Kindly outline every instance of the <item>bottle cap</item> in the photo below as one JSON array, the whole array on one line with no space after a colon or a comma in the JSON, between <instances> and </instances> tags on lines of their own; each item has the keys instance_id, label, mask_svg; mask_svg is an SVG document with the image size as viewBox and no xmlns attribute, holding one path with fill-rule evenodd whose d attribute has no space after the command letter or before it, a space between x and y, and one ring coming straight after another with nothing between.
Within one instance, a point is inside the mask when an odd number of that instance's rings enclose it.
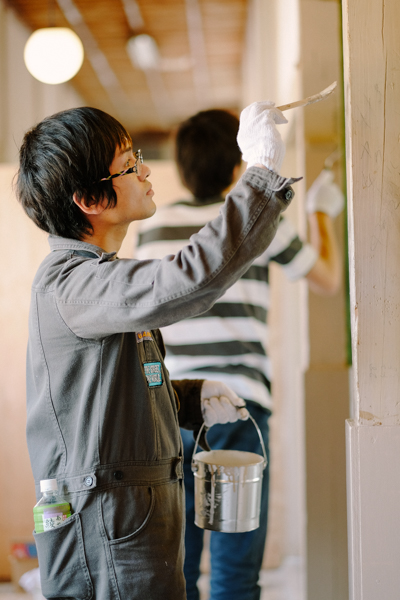
<instances>
[{"instance_id":1,"label":"bottle cap","mask_svg":"<svg viewBox=\"0 0 400 600\"><path fill-rule=\"evenodd\" d=\"M58 490L58 488L57 479L48 479L46 480L41 480L40 483L40 491L43 492L54 491Z\"/></svg>"}]
</instances>

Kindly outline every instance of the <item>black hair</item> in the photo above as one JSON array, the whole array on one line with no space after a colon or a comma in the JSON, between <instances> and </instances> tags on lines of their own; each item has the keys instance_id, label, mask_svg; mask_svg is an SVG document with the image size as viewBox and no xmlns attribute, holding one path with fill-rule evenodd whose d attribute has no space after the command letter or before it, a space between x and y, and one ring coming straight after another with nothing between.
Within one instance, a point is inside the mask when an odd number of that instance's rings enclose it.
<instances>
[{"instance_id":1,"label":"black hair","mask_svg":"<svg viewBox=\"0 0 400 600\"><path fill-rule=\"evenodd\" d=\"M236 140L239 124L238 118L227 110L213 109L200 112L186 120L179 126L176 134L175 157L178 169L182 182L191 192L198 199L220 195L233 182L233 169L241 163L241 153Z\"/></svg>"},{"instance_id":2,"label":"black hair","mask_svg":"<svg viewBox=\"0 0 400 600\"><path fill-rule=\"evenodd\" d=\"M131 140L130 135L118 121L108 114L95 108L81 107L60 112L44 119L25 134L19 155L19 169L16 182L16 193L19 201L30 218L42 229L51 234L80 240L85 235L91 235L93 230L83 211L72 201L75 193L80 201L83 197L88 204L98 204L106 199L108 208L116 205L117 197L111 181L104 181L100 183L100 179L109 175L109 168L114 158L117 147L124 148Z\"/></svg>"}]
</instances>

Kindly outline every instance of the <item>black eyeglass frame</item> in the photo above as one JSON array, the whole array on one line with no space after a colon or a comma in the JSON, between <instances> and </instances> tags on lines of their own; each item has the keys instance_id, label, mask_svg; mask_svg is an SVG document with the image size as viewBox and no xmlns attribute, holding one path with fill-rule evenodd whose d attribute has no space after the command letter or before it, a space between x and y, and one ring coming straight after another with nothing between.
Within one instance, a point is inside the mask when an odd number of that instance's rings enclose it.
<instances>
[{"instance_id":1,"label":"black eyeglass frame","mask_svg":"<svg viewBox=\"0 0 400 600\"><path fill-rule=\"evenodd\" d=\"M110 175L107 177L101 179L100 182L106 181L125 175L133 173L134 174L139 175L138 169L138 165L143 163L143 158L142 154L141 149L136 150L133 154L136 160L135 164L127 169L121 172Z\"/></svg>"}]
</instances>

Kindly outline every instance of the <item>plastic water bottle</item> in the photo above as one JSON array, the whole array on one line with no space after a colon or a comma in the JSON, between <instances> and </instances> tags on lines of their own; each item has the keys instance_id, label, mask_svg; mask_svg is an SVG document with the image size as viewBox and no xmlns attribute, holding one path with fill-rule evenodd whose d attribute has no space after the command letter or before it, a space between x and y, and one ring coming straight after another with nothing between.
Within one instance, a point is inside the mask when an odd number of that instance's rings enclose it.
<instances>
[{"instance_id":1,"label":"plastic water bottle","mask_svg":"<svg viewBox=\"0 0 400 600\"><path fill-rule=\"evenodd\" d=\"M39 533L53 529L62 524L67 518L71 516L71 508L69 503L59 495L57 481L56 479L40 480L40 490L43 494L42 498L38 502L33 509L35 526L35 532Z\"/></svg>"}]
</instances>

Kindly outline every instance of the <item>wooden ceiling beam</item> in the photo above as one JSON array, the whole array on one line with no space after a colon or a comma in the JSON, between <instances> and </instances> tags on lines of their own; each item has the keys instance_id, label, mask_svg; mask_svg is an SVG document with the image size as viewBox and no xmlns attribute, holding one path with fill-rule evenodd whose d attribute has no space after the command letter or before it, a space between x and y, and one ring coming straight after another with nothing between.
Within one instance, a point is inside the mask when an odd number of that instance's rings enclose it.
<instances>
[{"instance_id":1,"label":"wooden ceiling beam","mask_svg":"<svg viewBox=\"0 0 400 600\"><path fill-rule=\"evenodd\" d=\"M124 10L125 15L131 30L134 31L140 30L144 28L144 23L140 8L136 0L122 0L122 3Z\"/></svg>"},{"instance_id":2,"label":"wooden ceiling beam","mask_svg":"<svg viewBox=\"0 0 400 600\"><path fill-rule=\"evenodd\" d=\"M206 43L204 33L202 17L200 6L198 0L186 0L185 4L186 8L186 15L189 41L193 63L193 78L197 103L197 109L200 110L209 106L213 99L208 65L207 60Z\"/></svg>"},{"instance_id":3,"label":"wooden ceiling beam","mask_svg":"<svg viewBox=\"0 0 400 600\"><path fill-rule=\"evenodd\" d=\"M120 114L121 104L124 108L129 106L129 100L121 86L118 79L110 65L106 56L99 47L97 42L84 20L82 14L72 0L56 0L57 3L65 18L70 24L81 39L85 50L86 55L94 70L98 79L108 95L112 105L115 107L117 114Z\"/></svg>"}]
</instances>

